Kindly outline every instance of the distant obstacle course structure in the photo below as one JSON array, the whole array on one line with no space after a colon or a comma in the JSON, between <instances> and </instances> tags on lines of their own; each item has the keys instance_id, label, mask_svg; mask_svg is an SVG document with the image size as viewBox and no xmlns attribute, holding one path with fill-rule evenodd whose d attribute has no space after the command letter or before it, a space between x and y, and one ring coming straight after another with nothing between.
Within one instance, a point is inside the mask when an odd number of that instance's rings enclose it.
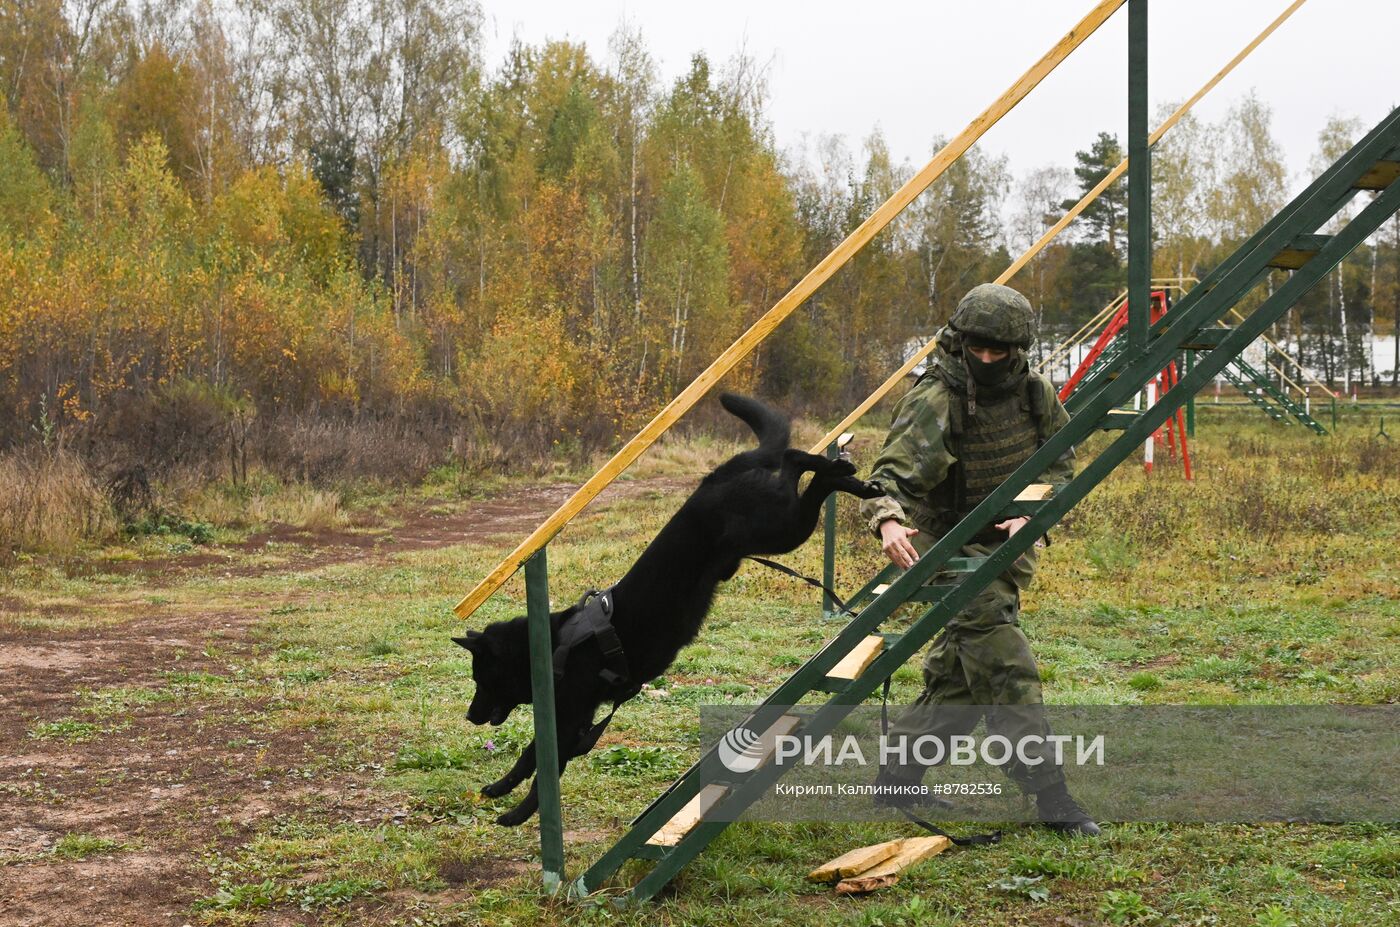
<instances>
[{"instance_id":1,"label":"distant obstacle course structure","mask_svg":"<svg viewBox=\"0 0 1400 927\"><path fill-rule=\"evenodd\" d=\"M1335 397L1325 385L1312 380L1298 363L1272 339L1261 337L1264 353L1263 365L1277 376L1278 383L1240 355L1221 371L1221 377L1232 385L1248 400L1276 422L1287 425L1300 423L1318 435L1328 435L1328 430L1310 415L1308 396L1312 385ZM1074 397L1080 384L1099 367L1112 361L1122 349L1120 338L1129 316L1126 290L1040 364L1042 371L1069 356L1072 349L1085 343L1099 325L1097 336L1060 389L1060 399L1072 413L1077 403ZM1150 324L1156 325L1166 316L1172 305L1171 292L1185 294L1194 278L1185 278L1171 281L1155 281L1150 296ZM1186 446L1187 427L1184 413L1168 422L1164 436L1172 457L1179 436L1187 478L1191 479L1189 455ZM1179 376L1178 359L1173 359L1155 384L1149 383L1147 402L1152 403L1154 393L1160 393L1175 383ZM1180 364L1188 367L1193 361L1196 350L1212 348L1211 332L1199 344L1185 346ZM1292 365L1298 377L1312 381L1305 387L1286 372L1285 365ZM1153 452L1150 443L1145 450L1145 467L1151 471ZM1154 442L1161 443L1163 434L1154 435ZM1301 403L1290 394L1297 390Z\"/></svg>"},{"instance_id":2,"label":"distant obstacle course structure","mask_svg":"<svg viewBox=\"0 0 1400 927\"><path fill-rule=\"evenodd\" d=\"M1101 362L1107 363L1123 351L1123 344L1119 337L1129 322L1128 296L1125 292L1098 315L1107 317L1107 321L1082 359L1058 392L1061 403L1067 403L1081 381ZM1156 447L1165 441L1169 457L1176 460L1179 446L1184 475L1187 480L1193 479L1184 410L1179 409L1144 443L1144 469L1150 474L1154 468ZM1147 406L1154 404L1158 395L1164 394L1179 382L1178 362L1174 357L1145 388ZM1168 291L1163 287L1151 289L1149 296L1149 323L1156 324L1164 318L1170 306ZM1139 395L1134 398L1134 411L1141 407L1143 397ZM1058 356L1053 355L1041 364L1042 371ZM1082 329L1074 338L1083 338L1086 330Z\"/></svg>"}]
</instances>

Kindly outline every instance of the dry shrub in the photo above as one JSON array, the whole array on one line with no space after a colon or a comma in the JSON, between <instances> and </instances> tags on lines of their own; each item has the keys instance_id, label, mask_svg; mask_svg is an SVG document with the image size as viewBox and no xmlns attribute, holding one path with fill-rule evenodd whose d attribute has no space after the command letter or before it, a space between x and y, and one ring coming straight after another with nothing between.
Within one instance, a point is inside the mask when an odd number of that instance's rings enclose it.
<instances>
[{"instance_id":1,"label":"dry shrub","mask_svg":"<svg viewBox=\"0 0 1400 927\"><path fill-rule=\"evenodd\" d=\"M312 490L300 498L295 522L310 530L317 531L330 529L338 526L344 522L344 513L341 506L341 499L338 493L321 490Z\"/></svg>"},{"instance_id":2,"label":"dry shrub","mask_svg":"<svg viewBox=\"0 0 1400 927\"><path fill-rule=\"evenodd\" d=\"M310 531L326 531L343 526L348 520L340 493L300 484L267 494L253 496L238 512L239 519L255 525L282 524L303 528Z\"/></svg>"},{"instance_id":3,"label":"dry shrub","mask_svg":"<svg viewBox=\"0 0 1400 927\"><path fill-rule=\"evenodd\" d=\"M420 482L431 469L447 460L451 450L451 439L446 429L409 421L314 419L307 416L265 422L256 430L254 455L266 469L280 477L324 485L360 478L398 484Z\"/></svg>"},{"instance_id":4,"label":"dry shrub","mask_svg":"<svg viewBox=\"0 0 1400 927\"><path fill-rule=\"evenodd\" d=\"M1337 528L1338 519L1333 505L1335 498L1319 494L1316 482L1268 471L1245 474L1228 474L1221 480L1216 504L1203 508L1202 513L1210 524L1220 532L1238 530L1254 541L1273 542L1287 535L1332 531Z\"/></svg>"},{"instance_id":5,"label":"dry shrub","mask_svg":"<svg viewBox=\"0 0 1400 927\"><path fill-rule=\"evenodd\" d=\"M116 461L125 466L141 466L162 477L175 469L194 469L205 475L221 472L227 463L230 428L240 404L232 392L201 381L179 379L147 391L132 392L115 401L111 414L89 436L104 461Z\"/></svg>"},{"instance_id":6,"label":"dry shrub","mask_svg":"<svg viewBox=\"0 0 1400 927\"><path fill-rule=\"evenodd\" d=\"M505 311L469 362L465 379L472 389L463 409L470 421L472 443L500 448L513 468L547 457L567 456L578 462L593 449L618 445L644 424L652 411L642 384L611 378L618 374L615 361L605 349L569 330L563 312L550 311L538 316Z\"/></svg>"},{"instance_id":7,"label":"dry shrub","mask_svg":"<svg viewBox=\"0 0 1400 927\"><path fill-rule=\"evenodd\" d=\"M39 550L64 553L71 552L82 540L106 537L114 527L112 511L100 482L80 457L66 450L46 452L36 448L0 457L0 551Z\"/></svg>"},{"instance_id":8,"label":"dry shrub","mask_svg":"<svg viewBox=\"0 0 1400 927\"><path fill-rule=\"evenodd\" d=\"M1061 526L1067 533L1087 538L1116 537L1145 550L1195 545L1208 538L1273 545L1285 539L1364 531L1379 512L1393 511L1400 503L1400 448L1361 436L1319 437L1297 430L1280 435L1261 428L1204 440L1193 445L1197 475L1193 483L1182 480L1177 469L1160 465L1154 476L1144 477L1139 464L1125 463L1066 517Z\"/></svg>"}]
</instances>

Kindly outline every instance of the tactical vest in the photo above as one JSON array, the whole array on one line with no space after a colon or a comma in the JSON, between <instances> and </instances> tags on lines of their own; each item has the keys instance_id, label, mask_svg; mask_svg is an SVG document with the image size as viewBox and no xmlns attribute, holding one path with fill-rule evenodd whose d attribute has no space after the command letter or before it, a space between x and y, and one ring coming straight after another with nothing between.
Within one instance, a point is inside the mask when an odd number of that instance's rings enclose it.
<instances>
[{"instance_id":1,"label":"tactical vest","mask_svg":"<svg viewBox=\"0 0 1400 927\"><path fill-rule=\"evenodd\" d=\"M1041 390L1028 375L1021 389L1009 396L993 401L979 398L974 409L970 409L966 395L948 385L950 418L947 445L956 462L945 479L934 491L930 514L941 531L949 530L986 498L1036 451L1042 442L1037 425L1044 413ZM989 524L972 537L972 542L985 543L1005 540L1007 534Z\"/></svg>"}]
</instances>

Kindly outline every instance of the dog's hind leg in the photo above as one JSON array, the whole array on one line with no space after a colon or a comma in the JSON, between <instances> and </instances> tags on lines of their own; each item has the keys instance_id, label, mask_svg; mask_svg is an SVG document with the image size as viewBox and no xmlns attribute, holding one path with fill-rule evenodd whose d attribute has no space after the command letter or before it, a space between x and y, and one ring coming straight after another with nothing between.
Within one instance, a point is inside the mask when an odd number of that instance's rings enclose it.
<instances>
[{"instance_id":1,"label":"dog's hind leg","mask_svg":"<svg viewBox=\"0 0 1400 927\"><path fill-rule=\"evenodd\" d=\"M844 492L862 499L871 499L878 498L886 494L884 490L873 484L853 477L840 477L833 481L831 485L834 490Z\"/></svg>"},{"instance_id":2,"label":"dog's hind leg","mask_svg":"<svg viewBox=\"0 0 1400 927\"><path fill-rule=\"evenodd\" d=\"M864 481L854 478L856 469L853 463L845 459L831 459L808 454L802 456L815 459L808 467L814 471L814 478L802 497L804 503L821 501L833 491L842 491L865 499L878 497L885 494L882 490ZM796 455L803 452L791 451L789 453Z\"/></svg>"}]
</instances>

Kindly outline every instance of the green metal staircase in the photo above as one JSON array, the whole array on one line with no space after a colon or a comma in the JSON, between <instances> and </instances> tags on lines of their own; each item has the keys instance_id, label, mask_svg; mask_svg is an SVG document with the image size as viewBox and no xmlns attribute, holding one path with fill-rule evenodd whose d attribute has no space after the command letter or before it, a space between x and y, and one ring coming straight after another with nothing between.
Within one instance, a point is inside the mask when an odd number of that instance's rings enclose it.
<instances>
[{"instance_id":1,"label":"green metal staircase","mask_svg":"<svg viewBox=\"0 0 1400 927\"><path fill-rule=\"evenodd\" d=\"M1270 400L1285 413L1284 422L1290 424L1295 420L1319 435L1328 435L1327 429L1314 419L1303 406L1299 404L1283 390L1278 389L1266 375L1239 357L1226 370L1226 377L1240 390L1247 393L1257 406ZM1269 410L1273 405L1266 405Z\"/></svg>"},{"instance_id":2,"label":"green metal staircase","mask_svg":"<svg viewBox=\"0 0 1400 927\"><path fill-rule=\"evenodd\" d=\"M942 627L1209 382L1239 363L1240 353L1400 207L1400 109L1395 110L1219 266L1140 339L1129 339L1088 376L1075 393L1071 421L906 572L889 566L870 581L851 602L856 616L821 650L772 693L744 724L751 730L765 732L794 723L783 711L814 691L831 695L795 732L816 738L828 733L925 645ZM641 813L620 840L570 885L575 898L602 889L629 859L654 860L655 866L625 893L634 901L652 897L727 827L726 822L763 795L787 768L771 761L743 775L729 771L712 748ZM1098 430L1122 431L1071 480L1040 501L1016 501L1059 456ZM1131 414L1118 410L1185 349L1200 352L1196 364L1152 406ZM1031 516L1028 524L985 558L964 558L959 551L981 527L1012 513ZM1285 266L1291 277L1231 329L1217 327L1224 315L1275 268ZM880 633L881 624L907 601L931 605L902 633ZM1375 197L1332 236L1317 234L1359 191L1372 191ZM854 652L864 652L870 661L852 679L832 674L838 664ZM713 816L683 813L712 808Z\"/></svg>"},{"instance_id":3,"label":"green metal staircase","mask_svg":"<svg viewBox=\"0 0 1400 927\"><path fill-rule=\"evenodd\" d=\"M1254 405L1275 421L1287 425L1297 421L1319 435L1328 435L1327 429L1312 417L1306 409L1284 391L1277 388L1270 379L1241 356L1234 358L1220 374ZM1114 365L1124 350L1121 337L1111 342L1091 369L1087 379ZM1073 413L1088 399L1082 390L1076 390L1065 402L1066 409ZM1205 339L1207 347L1215 342Z\"/></svg>"},{"instance_id":4,"label":"green metal staircase","mask_svg":"<svg viewBox=\"0 0 1400 927\"><path fill-rule=\"evenodd\" d=\"M1232 363L1223 370L1224 378L1232 385L1254 405L1261 410L1273 420L1284 425L1291 425L1292 421L1285 410L1274 404L1263 390L1246 380Z\"/></svg>"}]
</instances>

